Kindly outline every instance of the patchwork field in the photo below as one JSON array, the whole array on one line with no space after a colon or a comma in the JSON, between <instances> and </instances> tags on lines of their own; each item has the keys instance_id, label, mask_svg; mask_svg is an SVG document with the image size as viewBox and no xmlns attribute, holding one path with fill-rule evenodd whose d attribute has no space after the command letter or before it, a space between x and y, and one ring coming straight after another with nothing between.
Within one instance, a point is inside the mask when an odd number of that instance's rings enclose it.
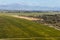
<instances>
[{"instance_id":1,"label":"patchwork field","mask_svg":"<svg viewBox=\"0 0 60 40\"><path fill-rule=\"evenodd\" d=\"M0 15L0 39L7 39L8 38L10 40L60 40L60 31L55 29L42 24L40 24L30 21L23 19L13 17L9 16Z\"/></svg>"}]
</instances>

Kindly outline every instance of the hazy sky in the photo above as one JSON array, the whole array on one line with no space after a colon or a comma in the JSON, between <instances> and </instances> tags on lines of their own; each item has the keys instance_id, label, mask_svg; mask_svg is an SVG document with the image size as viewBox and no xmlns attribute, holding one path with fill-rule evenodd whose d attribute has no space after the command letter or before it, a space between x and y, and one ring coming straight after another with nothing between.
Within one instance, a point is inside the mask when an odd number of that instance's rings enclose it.
<instances>
[{"instance_id":1,"label":"hazy sky","mask_svg":"<svg viewBox=\"0 0 60 40\"><path fill-rule=\"evenodd\" d=\"M0 0L0 5L4 4L2 5L8 4L19 3L20 4L33 6L42 6L55 7L60 7L60 0Z\"/></svg>"}]
</instances>

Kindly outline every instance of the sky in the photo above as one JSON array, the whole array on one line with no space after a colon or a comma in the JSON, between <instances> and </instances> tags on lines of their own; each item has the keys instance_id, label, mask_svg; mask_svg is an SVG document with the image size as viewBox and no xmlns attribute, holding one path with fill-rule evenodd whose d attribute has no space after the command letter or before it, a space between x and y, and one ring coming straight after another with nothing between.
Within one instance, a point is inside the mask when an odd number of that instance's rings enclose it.
<instances>
[{"instance_id":1,"label":"sky","mask_svg":"<svg viewBox=\"0 0 60 40\"><path fill-rule=\"evenodd\" d=\"M60 0L0 0L0 5L5 5L17 3L19 4L32 6L41 6L54 7L60 7Z\"/></svg>"}]
</instances>

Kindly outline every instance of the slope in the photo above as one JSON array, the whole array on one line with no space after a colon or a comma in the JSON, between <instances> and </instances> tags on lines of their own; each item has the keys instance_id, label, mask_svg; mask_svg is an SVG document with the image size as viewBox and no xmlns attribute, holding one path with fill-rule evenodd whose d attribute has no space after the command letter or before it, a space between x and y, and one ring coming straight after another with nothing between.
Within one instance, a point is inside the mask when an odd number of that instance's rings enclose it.
<instances>
[{"instance_id":1,"label":"slope","mask_svg":"<svg viewBox=\"0 0 60 40\"><path fill-rule=\"evenodd\" d=\"M51 28L45 25L40 24L30 21L23 19L21 19L9 16L0 16L0 38L16 38L20 39L18 38L27 39L32 39L41 40L39 39L44 40L58 40L60 37L60 31L57 30L53 28Z\"/></svg>"}]
</instances>

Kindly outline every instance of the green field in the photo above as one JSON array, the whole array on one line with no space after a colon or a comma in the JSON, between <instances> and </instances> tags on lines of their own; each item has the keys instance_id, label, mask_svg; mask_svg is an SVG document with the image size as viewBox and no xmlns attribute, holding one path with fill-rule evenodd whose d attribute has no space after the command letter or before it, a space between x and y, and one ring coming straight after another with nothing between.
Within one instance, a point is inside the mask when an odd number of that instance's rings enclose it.
<instances>
[{"instance_id":1,"label":"green field","mask_svg":"<svg viewBox=\"0 0 60 40\"><path fill-rule=\"evenodd\" d=\"M60 12L43 12L39 13L41 12L37 13L37 12L26 13L20 12L22 13L3 13L5 12L1 13L0 14L4 14L13 15L19 15L30 16L34 16L45 15L49 15L60 14Z\"/></svg>"},{"instance_id":2,"label":"green field","mask_svg":"<svg viewBox=\"0 0 60 40\"><path fill-rule=\"evenodd\" d=\"M24 40L25 39L25 40L60 40L60 31L50 27L42 24L39 24L34 22L23 19L12 17L11 16L4 16L4 15L0 15L0 37L1 39L5 39L5 38L13 38L13 40ZM15 39L14 38L15 38ZM17 38L17 39L16 39ZM12 39L11 40L12 40Z\"/></svg>"}]
</instances>

